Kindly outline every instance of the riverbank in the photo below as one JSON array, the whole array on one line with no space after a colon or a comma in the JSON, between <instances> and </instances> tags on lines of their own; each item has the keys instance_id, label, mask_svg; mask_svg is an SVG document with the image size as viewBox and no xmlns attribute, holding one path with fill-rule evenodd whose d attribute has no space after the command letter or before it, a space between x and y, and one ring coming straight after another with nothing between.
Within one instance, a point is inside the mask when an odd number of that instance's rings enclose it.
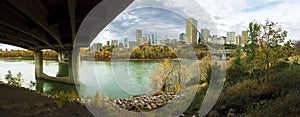
<instances>
[{"instance_id":1,"label":"riverbank","mask_svg":"<svg viewBox=\"0 0 300 117\"><path fill-rule=\"evenodd\" d=\"M0 100L0 116L3 117L18 117L31 116L56 117L63 117L74 116L83 117L81 116L88 117L93 117L93 115L87 110L85 106L77 102L71 102L71 103L61 107L57 102L57 99L52 98L29 90L25 88L16 87L7 85L2 83L0 83L0 93L1 91Z\"/></svg>"}]
</instances>

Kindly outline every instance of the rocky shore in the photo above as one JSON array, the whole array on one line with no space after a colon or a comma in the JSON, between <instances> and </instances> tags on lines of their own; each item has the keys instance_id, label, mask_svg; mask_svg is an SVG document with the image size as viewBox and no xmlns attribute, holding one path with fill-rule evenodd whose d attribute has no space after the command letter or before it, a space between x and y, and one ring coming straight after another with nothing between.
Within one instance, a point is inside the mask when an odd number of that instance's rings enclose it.
<instances>
[{"instance_id":1,"label":"rocky shore","mask_svg":"<svg viewBox=\"0 0 300 117\"><path fill-rule=\"evenodd\" d=\"M110 99L111 101L119 107L123 109L125 109L131 111L139 112L146 111L151 111L161 107L174 100L178 99L180 96L173 93L166 93L168 94L163 94L155 96L151 96L145 95L132 97L128 98L116 99Z\"/></svg>"}]
</instances>

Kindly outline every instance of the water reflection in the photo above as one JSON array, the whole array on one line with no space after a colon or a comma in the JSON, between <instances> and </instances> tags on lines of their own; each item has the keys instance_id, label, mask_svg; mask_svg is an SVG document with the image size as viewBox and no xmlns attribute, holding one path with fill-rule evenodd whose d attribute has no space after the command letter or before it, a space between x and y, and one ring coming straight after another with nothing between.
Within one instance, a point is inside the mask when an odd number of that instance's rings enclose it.
<instances>
[{"instance_id":1,"label":"water reflection","mask_svg":"<svg viewBox=\"0 0 300 117\"><path fill-rule=\"evenodd\" d=\"M110 61L81 61L79 71L80 78L79 81L81 82L79 91L78 91L81 96L95 95L97 91L98 92L103 90L105 94L109 97L116 98L122 98L132 96L118 86L114 78L112 70ZM63 91L68 92L76 91L76 87L73 85L69 85L67 84L54 82L46 80L38 79L35 78L34 71L35 66L33 60L18 60L0 59L0 77L2 81L6 81L4 77L8 70L10 70L14 76L20 71L24 80L22 84L23 87L29 88L31 81L36 83L36 87L34 89L41 92L46 93L51 93ZM143 87L140 92L136 92L133 94L137 95L149 92L148 84L150 81L149 77L151 76L153 68L161 61L119 61L124 65L124 69L128 72L130 79L139 85ZM58 69L58 65L57 61L52 61L44 60L44 73L51 76L56 76ZM121 83L125 83L129 81L125 81Z\"/></svg>"},{"instance_id":2,"label":"water reflection","mask_svg":"<svg viewBox=\"0 0 300 117\"><path fill-rule=\"evenodd\" d=\"M61 91L70 93L74 91L76 91L76 87L73 85L71 85L60 83L50 81L41 79L36 79L36 89L35 87L36 91L38 91L44 93L50 93L48 94L56 93Z\"/></svg>"}]
</instances>

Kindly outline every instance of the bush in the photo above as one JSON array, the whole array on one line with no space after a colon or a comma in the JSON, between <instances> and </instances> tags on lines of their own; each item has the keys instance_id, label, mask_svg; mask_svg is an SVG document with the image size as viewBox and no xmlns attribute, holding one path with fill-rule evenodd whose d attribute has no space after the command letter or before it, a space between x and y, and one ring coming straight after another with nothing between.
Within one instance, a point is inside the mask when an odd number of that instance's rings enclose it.
<instances>
[{"instance_id":1,"label":"bush","mask_svg":"<svg viewBox=\"0 0 300 117\"><path fill-rule=\"evenodd\" d=\"M57 102L60 108L61 107L62 107L66 105L71 103L73 99L79 98L78 94L74 91L70 92L67 92L61 91L53 94L56 95L58 98Z\"/></svg>"},{"instance_id":2,"label":"bush","mask_svg":"<svg viewBox=\"0 0 300 117\"><path fill-rule=\"evenodd\" d=\"M287 98L289 99L286 94L294 94L292 93L288 93L295 90L299 90L299 86L300 80L299 75L300 65L291 65L290 67L284 68L277 72L272 72L272 77L267 80L263 79L261 75L259 78L251 79L245 79L241 81L231 85L227 86L221 94L220 98L214 108L220 112L220 113L225 114L226 111L231 108L235 109L237 113L248 113L257 112L259 116L261 113L267 113L272 114L272 106L270 106L269 111L265 110L266 107L262 107L262 103L270 103L275 107L278 103L274 102L275 100L279 100ZM286 110L285 106L279 106L275 108L280 111L276 113L286 113L280 110ZM290 115L294 114L298 111L297 108L290 108ZM283 102L284 103L291 103L291 101ZM292 96L293 99L298 96ZM225 106L225 108L221 109L222 106ZM298 99L293 101L299 101ZM300 105L294 105L295 107ZM297 111L292 111L295 110Z\"/></svg>"},{"instance_id":3,"label":"bush","mask_svg":"<svg viewBox=\"0 0 300 117\"><path fill-rule=\"evenodd\" d=\"M272 69L273 70L276 72L276 71L280 71L285 68L289 67L291 65L289 63L281 61L281 62L278 63L273 66Z\"/></svg>"},{"instance_id":4,"label":"bush","mask_svg":"<svg viewBox=\"0 0 300 117\"><path fill-rule=\"evenodd\" d=\"M8 81L7 84L10 85L21 87L23 81L22 76L22 74L20 72L16 75L18 76L13 76L10 70L9 70L7 74L5 75L5 79Z\"/></svg>"}]
</instances>

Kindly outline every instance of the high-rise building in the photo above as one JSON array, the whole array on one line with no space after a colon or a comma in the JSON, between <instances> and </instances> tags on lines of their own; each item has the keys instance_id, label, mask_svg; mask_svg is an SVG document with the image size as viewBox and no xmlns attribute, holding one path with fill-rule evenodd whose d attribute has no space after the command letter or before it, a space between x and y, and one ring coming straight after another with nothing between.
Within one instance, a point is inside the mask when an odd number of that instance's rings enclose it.
<instances>
[{"instance_id":1,"label":"high-rise building","mask_svg":"<svg viewBox=\"0 0 300 117\"><path fill-rule=\"evenodd\" d=\"M227 32L227 36L226 41L227 44L235 44L236 43L236 39L235 32Z\"/></svg>"},{"instance_id":2,"label":"high-rise building","mask_svg":"<svg viewBox=\"0 0 300 117\"><path fill-rule=\"evenodd\" d=\"M119 47L122 47L123 49L124 45L124 44L120 42L119 45Z\"/></svg>"},{"instance_id":3,"label":"high-rise building","mask_svg":"<svg viewBox=\"0 0 300 117\"><path fill-rule=\"evenodd\" d=\"M128 47L128 38L124 38L124 47Z\"/></svg>"},{"instance_id":4,"label":"high-rise building","mask_svg":"<svg viewBox=\"0 0 300 117\"><path fill-rule=\"evenodd\" d=\"M106 44L106 46L110 46L110 41L107 41Z\"/></svg>"},{"instance_id":5,"label":"high-rise building","mask_svg":"<svg viewBox=\"0 0 300 117\"><path fill-rule=\"evenodd\" d=\"M182 41L184 41L185 33L181 33L179 36L179 40Z\"/></svg>"},{"instance_id":6,"label":"high-rise building","mask_svg":"<svg viewBox=\"0 0 300 117\"><path fill-rule=\"evenodd\" d=\"M147 37L142 37L140 40L140 44L138 45L148 45L149 43L149 38Z\"/></svg>"},{"instance_id":7,"label":"high-rise building","mask_svg":"<svg viewBox=\"0 0 300 117\"><path fill-rule=\"evenodd\" d=\"M197 35L197 39L199 45L201 42L201 34L198 30Z\"/></svg>"},{"instance_id":8,"label":"high-rise building","mask_svg":"<svg viewBox=\"0 0 300 117\"><path fill-rule=\"evenodd\" d=\"M118 44L118 40L111 40L111 45L114 46L118 46L119 42Z\"/></svg>"},{"instance_id":9,"label":"high-rise building","mask_svg":"<svg viewBox=\"0 0 300 117\"><path fill-rule=\"evenodd\" d=\"M136 29L136 41L138 44L139 45L140 45L140 41L142 37L142 30L138 29L137 31Z\"/></svg>"},{"instance_id":10,"label":"high-rise building","mask_svg":"<svg viewBox=\"0 0 300 117\"><path fill-rule=\"evenodd\" d=\"M135 41L129 41L128 45L129 44L128 48L129 47L131 49L138 46L137 42Z\"/></svg>"},{"instance_id":11,"label":"high-rise building","mask_svg":"<svg viewBox=\"0 0 300 117\"><path fill-rule=\"evenodd\" d=\"M197 21L195 19L191 18L187 19L186 20L186 41L187 43L196 44L197 42Z\"/></svg>"},{"instance_id":12,"label":"high-rise building","mask_svg":"<svg viewBox=\"0 0 300 117\"><path fill-rule=\"evenodd\" d=\"M208 42L208 39L210 35L210 31L207 29L201 29L201 43L205 44L206 43Z\"/></svg>"},{"instance_id":13,"label":"high-rise building","mask_svg":"<svg viewBox=\"0 0 300 117\"><path fill-rule=\"evenodd\" d=\"M242 46L246 44L248 40L248 31L242 31L241 41L240 45L241 43Z\"/></svg>"},{"instance_id":14,"label":"high-rise building","mask_svg":"<svg viewBox=\"0 0 300 117\"><path fill-rule=\"evenodd\" d=\"M236 40L235 44L237 45L241 45L241 36L239 34L237 37L236 35Z\"/></svg>"},{"instance_id":15,"label":"high-rise building","mask_svg":"<svg viewBox=\"0 0 300 117\"><path fill-rule=\"evenodd\" d=\"M102 43L93 43L95 44L91 44L93 45L89 47L89 50L100 50L102 47Z\"/></svg>"}]
</instances>

